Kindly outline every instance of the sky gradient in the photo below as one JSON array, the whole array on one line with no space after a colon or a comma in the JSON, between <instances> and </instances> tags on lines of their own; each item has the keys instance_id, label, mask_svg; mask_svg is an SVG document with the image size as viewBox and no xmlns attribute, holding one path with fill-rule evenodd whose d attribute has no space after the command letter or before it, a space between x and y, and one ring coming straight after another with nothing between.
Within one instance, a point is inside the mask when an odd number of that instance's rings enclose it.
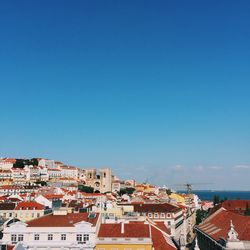
<instances>
[{"instance_id":1,"label":"sky gradient","mask_svg":"<svg viewBox=\"0 0 250 250\"><path fill-rule=\"evenodd\" d=\"M139 181L148 180L154 184L174 186L174 184L187 182L212 183L193 188L220 189L236 189L249 190L250 160L250 1L139 1L19 1L3 1L0 6L0 83L1 87L0 108L1 113L0 126L0 156L19 157L42 157L59 160L71 165L82 167L92 167L111 166L115 174L123 178L135 178Z\"/></svg>"}]
</instances>

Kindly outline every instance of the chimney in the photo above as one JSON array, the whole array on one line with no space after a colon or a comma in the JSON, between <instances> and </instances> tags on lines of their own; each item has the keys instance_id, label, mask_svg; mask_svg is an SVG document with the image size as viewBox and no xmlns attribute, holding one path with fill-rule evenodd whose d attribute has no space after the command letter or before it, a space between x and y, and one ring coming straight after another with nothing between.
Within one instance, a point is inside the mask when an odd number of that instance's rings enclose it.
<instances>
[{"instance_id":1,"label":"chimney","mask_svg":"<svg viewBox=\"0 0 250 250\"><path fill-rule=\"evenodd\" d=\"M124 222L122 220L121 225L121 233L124 234Z\"/></svg>"}]
</instances>

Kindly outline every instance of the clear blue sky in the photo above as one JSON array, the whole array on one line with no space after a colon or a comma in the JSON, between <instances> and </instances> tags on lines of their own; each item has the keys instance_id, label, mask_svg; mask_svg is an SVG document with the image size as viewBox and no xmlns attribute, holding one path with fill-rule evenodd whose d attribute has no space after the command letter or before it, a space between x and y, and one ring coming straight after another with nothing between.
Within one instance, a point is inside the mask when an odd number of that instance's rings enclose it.
<instances>
[{"instance_id":1,"label":"clear blue sky","mask_svg":"<svg viewBox=\"0 0 250 250\"><path fill-rule=\"evenodd\" d=\"M82 167L91 167L110 166L118 176L143 181L147 179L153 183L170 185L181 182L214 182L207 188L230 189L249 189L250 159L250 0L235 1L139 1L15 1L3 1L0 6L0 83L1 87L0 108L1 113L0 132L0 156L19 157L45 157L63 161L70 164Z\"/></svg>"}]
</instances>

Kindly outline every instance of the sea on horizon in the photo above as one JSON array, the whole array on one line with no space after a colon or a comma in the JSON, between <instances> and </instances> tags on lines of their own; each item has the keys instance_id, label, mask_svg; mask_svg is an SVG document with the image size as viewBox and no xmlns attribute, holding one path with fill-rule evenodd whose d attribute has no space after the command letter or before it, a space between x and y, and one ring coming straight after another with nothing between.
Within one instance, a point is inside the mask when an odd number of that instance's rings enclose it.
<instances>
[{"instance_id":1,"label":"sea on horizon","mask_svg":"<svg viewBox=\"0 0 250 250\"><path fill-rule=\"evenodd\" d=\"M193 193L197 195L200 199L201 200L208 200L212 201L214 196L216 195L219 196L220 199L240 200L250 200L250 191L225 191L207 190L193 190Z\"/></svg>"}]
</instances>

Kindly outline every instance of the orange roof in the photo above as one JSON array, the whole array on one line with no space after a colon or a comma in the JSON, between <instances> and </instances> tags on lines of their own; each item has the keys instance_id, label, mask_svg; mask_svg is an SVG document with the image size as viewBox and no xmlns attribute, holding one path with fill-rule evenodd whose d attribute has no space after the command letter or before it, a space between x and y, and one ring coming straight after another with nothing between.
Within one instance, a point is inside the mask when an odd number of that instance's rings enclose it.
<instances>
[{"instance_id":1,"label":"orange roof","mask_svg":"<svg viewBox=\"0 0 250 250\"><path fill-rule=\"evenodd\" d=\"M155 250L175 250L177 249L174 245L170 238L165 238L161 231L152 226L151 229L152 236L153 246Z\"/></svg>"},{"instance_id":2,"label":"orange roof","mask_svg":"<svg viewBox=\"0 0 250 250\"><path fill-rule=\"evenodd\" d=\"M218 239L222 237L227 240L227 234L230 228L230 222L232 221L233 224L238 234L238 239L240 240L244 240L249 241L250 239L250 217L248 216L239 215L239 214L228 211L223 208L221 208L213 214L207 218L204 222L197 226L198 229L208 235L212 238L216 240L220 240Z\"/></svg>"},{"instance_id":3,"label":"orange roof","mask_svg":"<svg viewBox=\"0 0 250 250\"><path fill-rule=\"evenodd\" d=\"M44 206L36 202L32 201L28 201L26 202L19 202L16 207L15 210L43 210L44 208Z\"/></svg>"},{"instance_id":4,"label":"orange roof","mask_svg":"<svg viewBox=\"0 0 250 250\"><path fill-rule=\"evenodd\" d=\"M0 170L0 173L12 173L11 170Z\"/></svg>"},{"instance_id":5,"label":"orange roof","mask_svg":"<svg viewBox=\"0 0 250 250\"><path fill-rule=\"evenodd\" d=\"M96 193L88 193L82 192L80 193L84 196L92 197L93 196L97 196L95 197L100 196L106 196L104 194Z\"/></svg>"},{"instance_id":6,"label":"orange roof","mask_svg":"<svg viewBox=\"0 0 250 250\"><path fill-rule=\"evenodd\" d=\"M15 163L16 161L16 159L12 158L6 158L5 157L4 162L9 163Z\"/></svg>"},{"instance_id":7,"label":"orange roof","mask_svg":"<svg viewBox=\"0 0 250 250\"><path fill-rule=\"evenodd\" d=\"M160 222L155 222L156 226L160 229L166 233L170 235L171 234L170 229L166 227L165 223L162 221L158 221Z\"/></svg>"},{"instance_id":8,"label":"orange roof","mask_svg":"<svg viewBox=\"0 0 250 250\"><path fill-rule=\"evenodd\" d=\"M73 227L75 223L82 222L80 221L85 221L90 223L94 226L96 225L98 218L99 214L94 214L97 216L89 218L89 214L87 213L69 213L71 214L63 215L54 215L52 214L41 217L27 222L28 227Z\"/></svg>"},{"instance_id":9,"label":"orange roof","mask_svg":"<svg viewBox=\"0 0 250 250\"><path fill-rule=\"evenodd\" d=\"M44 194L43 196L49 200L52 199L62 199L64 195L58 194Z\"/></svg>"},{"instance_id":10,"label":"orange roof","mask_svg":"<svg viewBox=\"0 0 250 250\"><path fill-rule=\"evenodd\" d=\"M118 223L114 224L101 224L100 229L98 233L98 237L106 237L108 238L113 237L124 238L122 237L129 238L149 238L150 236L149 224L136 223L134 223L124 224L124 233L121 233L121 223L117 224Z\"/></svg>"}]
</instances>

